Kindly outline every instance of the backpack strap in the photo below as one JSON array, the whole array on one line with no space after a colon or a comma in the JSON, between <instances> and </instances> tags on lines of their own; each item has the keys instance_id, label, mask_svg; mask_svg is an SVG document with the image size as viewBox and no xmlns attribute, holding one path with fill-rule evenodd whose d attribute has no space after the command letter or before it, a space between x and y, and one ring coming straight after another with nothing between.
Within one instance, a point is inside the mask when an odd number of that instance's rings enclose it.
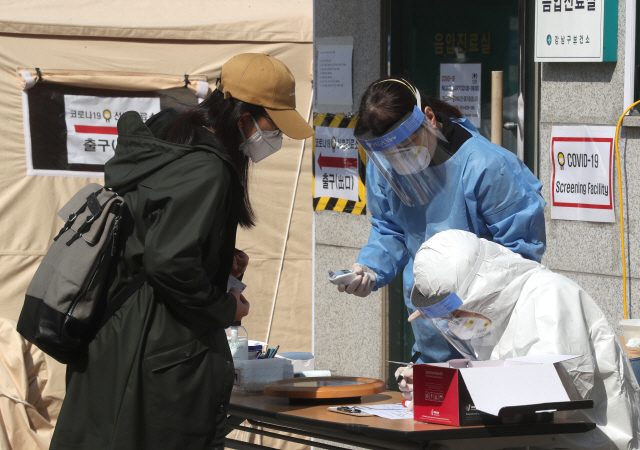
<instances>
[{"instance_id":1,"label":"backpack strap","mask_svg":"<svg viewBox=\"0 0 640 450\"><path fill-rule=\"evenodd\" d=\"M147 279L147 275L145 270L143 267L126 286L119 292L116 295L106 307L102 320L98 328L99 331L108 321L137 290L144 284ZM140 182L147 178L155 172L153 172L144 177L116 190L111 190L122 197L128 192L137 187ZM114 238L114 252L117 238L117 234ZM126 202L122 206L127 207Z\"/></svg>"},{"instance_id":2,"label":"backpack strap","mask_svg":"<svg viewBox=\"0 0 640 450\"><path fill-rule=\"evenodd\" d=\"M134 277L112 300L107 306L101 323L99 329L103 327L106 323L122 306L145 282L147 279L147 275L144 268L139 272Z\"/></svg>"}]
</instances>

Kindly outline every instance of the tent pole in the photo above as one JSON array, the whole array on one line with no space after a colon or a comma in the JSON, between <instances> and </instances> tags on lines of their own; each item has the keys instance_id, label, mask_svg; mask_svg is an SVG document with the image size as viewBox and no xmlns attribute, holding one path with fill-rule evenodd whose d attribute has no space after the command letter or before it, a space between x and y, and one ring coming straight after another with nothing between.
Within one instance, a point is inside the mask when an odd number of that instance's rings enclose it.
<instances>
[{"instance_id":1,"label":"tent pole","mask_svg":"<svg viewBox=\"0 0 640 450\"><path fill-rule=\"evenodd\" d=\"M273 322L278 292L282 273L288 239L289 235L297 190L298 182L300 177L306 141L306 138L302 143L297 175L295 181L287 227L284 241L280 265L273 300L269 323L265 342L269 343L270 334ZM307 120L307 124L310 120L313 103L313 89L312 87Z\"/></svg>"}]
</instances>

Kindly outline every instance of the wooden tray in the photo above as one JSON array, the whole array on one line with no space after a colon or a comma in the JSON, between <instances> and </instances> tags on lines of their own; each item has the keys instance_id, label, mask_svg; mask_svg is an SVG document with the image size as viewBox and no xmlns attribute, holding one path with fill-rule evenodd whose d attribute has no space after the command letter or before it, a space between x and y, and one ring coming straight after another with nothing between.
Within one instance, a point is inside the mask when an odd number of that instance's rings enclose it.
<instances>
[{"instance_id":1,"label":"wooden tray","mask_svg":"<svg viewBox=\"0 0 640 450\"><path fill-rule=\"evenodd\" d=\"M302 377L300 378L286 379L271 383L264 387L264 394L268 396L302 399L320 399L343 398L357 397L377 394L386 391L386 384L380 380L360 377Z\"/></svg>"}]
</instances>

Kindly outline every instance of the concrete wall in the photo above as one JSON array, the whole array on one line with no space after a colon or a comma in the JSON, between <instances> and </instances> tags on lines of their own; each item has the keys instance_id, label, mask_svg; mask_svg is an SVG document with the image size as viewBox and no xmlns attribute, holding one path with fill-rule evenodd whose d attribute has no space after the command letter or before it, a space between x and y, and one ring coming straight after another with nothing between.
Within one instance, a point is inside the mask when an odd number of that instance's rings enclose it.
<instances>
[{"instance_id":1,"label":"concrete wall","mask_svg":"<svg viewBox=\"0 0 640 450\"><path fill-rule=\"evenodd\" d=\"M623 104L625 53L625 19L626 1L619 0L617 63L543 63L541 75L540 110L540 168L539 177L544 186L543 195L550 204L551 182L550 139L553 125L591 124L596 125L617 125L619 117L628 105ZM545 211L547 234L547 250L542 261L546 266L571 278L583 287L597 302L604 311L610 324L620 333L619 320L623 318L622 268L619 218L618 173L614 160L614 201L617 223L606 224L587 222L551 220L549 205ZM638 232L640 181L637 177L640 167L640 131L638 117L630 117L624 121L628 126L622 128L619 143L622 173L627 259L631 261L627 289L630 293L629 318L640 318L639 249Z\"/></svg>"},{"instance_id":2,"label":"concrete wall","mask_svg":"<svg viewBox=\"0 0 640 450\"><path fill-rule=\"evenodd\" d=\"M381 292L376 292L365 298L361 298L338 292L336 287L327 281L327 269L349 269L356 261L360 248L366 244L370 228L369 216L358 216L341 212L317 211L315 215L315 236L314 341L315 367L321 369L331 369L335 375L362 376L384 379L384 359L386 336L386 303ZM340 113L355 113L361 97L368 85L380 76L380 40L381 24L379 0L315 0L314 5L314 39L326 37L349 36L354 37L353 78L353 90L354 106Z\"/></svg>"}]
</instances>

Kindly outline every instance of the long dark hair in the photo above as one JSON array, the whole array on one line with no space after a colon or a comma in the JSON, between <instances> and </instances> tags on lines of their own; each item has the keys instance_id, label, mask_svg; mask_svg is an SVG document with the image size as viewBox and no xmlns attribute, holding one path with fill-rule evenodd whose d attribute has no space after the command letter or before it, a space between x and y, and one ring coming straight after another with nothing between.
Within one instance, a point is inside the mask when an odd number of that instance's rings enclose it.
<instances>
[{"instance_id":1,"label":"long dark hair","mask_svg":"<svg viewBox=\"0 0 640 450\"><path fill-rule=\"evenodd\" d=\"M364 93L360 104L357 123L354 130L356 134L368 131L378 137L384 135L392 125L400 120L416 106L416 97L409 87L399 81L384 81L393 79L402 81L411 86L416 85L406 78L384 77L371 84ZM425 95L423 91L419 89L421 100L420 108L423 112L428 105L436 114L440 113L450 117L463 118L462 113L455 107L441 100Z\"/></svg>"},{"instance_id":2,"label":"long dark hair","mask_svg":"<svg viewBox=\"0 0 640 450\"><path fill-rule=\"evenodd\" d=\"M225 99L223 93L216 89L203 102L196 106L184 110L176 119L165 126L159 134L159 138L168 142L186 145L193 145L196 127L202 126L213 129L216 137L220 140L237 171L244 190L239 220L239 225L246 229L255 226L256 216L251 206L248 187L250 159L238 149L242 139L237 125L239 120L244 113L249 112L253 117L266 116L266 112L263 107L235 99L231 97Z\"/></svg>"}]
</instances>

